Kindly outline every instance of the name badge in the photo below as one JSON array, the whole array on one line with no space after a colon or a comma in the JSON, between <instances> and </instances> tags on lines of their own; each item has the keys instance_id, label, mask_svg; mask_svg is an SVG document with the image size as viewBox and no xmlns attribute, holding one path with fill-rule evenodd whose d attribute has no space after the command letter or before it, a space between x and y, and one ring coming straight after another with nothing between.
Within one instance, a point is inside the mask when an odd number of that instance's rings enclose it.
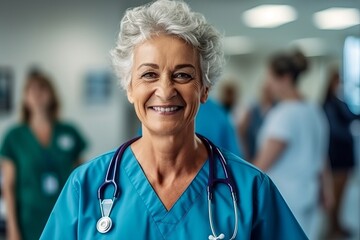
<instances>
[{"instance_id":1,"label":"name badge","mask_svg":"<svg viewBox=\"0 0 360 240\"><path fill-rule=\"evenodd\" d=\"M64 151L69 151L74 148L75 143L74 139L71 135L67 134L62 134L64 135L59 136L57 142L58 140L58 146Z\"/></svg>"},{"instance_id":2,"label":"name badge","mask_svg":"<svg viewBox=\"0 0 360 240\"><path fill-rule=\"evenodd\" d=\"M42 178L42 186L43 192L47 195L53 195L57 193L59 189L59 182L55 174L51 173L45 173Z\"/></svg>"}]
</instances>

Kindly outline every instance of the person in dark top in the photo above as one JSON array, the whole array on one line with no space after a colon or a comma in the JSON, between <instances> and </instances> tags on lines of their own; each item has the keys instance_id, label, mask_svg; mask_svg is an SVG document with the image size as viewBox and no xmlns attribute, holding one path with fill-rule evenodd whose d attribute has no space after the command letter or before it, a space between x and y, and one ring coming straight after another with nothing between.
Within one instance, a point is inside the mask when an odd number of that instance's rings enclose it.
<instances>
[{"instance_id":1,"label":"person in dark top","mask_svg":"<svg viewBox=\"0 0 360 240\"><path fill-rule=\"evenodd\" d=\"M351 112L346 104L337 97L338 88L340 83L340 76L338 70L331 70L329 77L329 86L323 107L329 122L330 131L329 150L328 156L333 176L334 208L330 212L331 225L330 228L329 236L340 237L346 237L350 235L350 232L343 227L340 222L340 214L339 212L344 191L350 174L355 164L353 137L350 130L350 124L355 119L355 115Z\"/></svg>"}]
</instances>

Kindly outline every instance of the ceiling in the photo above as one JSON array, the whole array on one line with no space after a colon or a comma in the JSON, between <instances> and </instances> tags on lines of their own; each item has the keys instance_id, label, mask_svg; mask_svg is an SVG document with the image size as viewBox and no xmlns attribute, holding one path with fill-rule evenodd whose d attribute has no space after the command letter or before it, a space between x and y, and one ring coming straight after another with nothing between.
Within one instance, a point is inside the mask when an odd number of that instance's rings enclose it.
<instances>
[{"instance_id":1,"label":"ceiling","mask_svg":"<svg viewBox=\"0 0 360 240\"><path fill-rule=\"evenodd\" d=\"M200 12L226 36L244 36L249 38L255 46L255 53L259 54L263 53L266 54L272 51L288 46L290 42L298 39L309 38L319 38L322 42L323 54L335 57L340 57L345 36L354 35L360 36L360 25L341 30L320 30L315 27L312 20L313 13L332 7L339 7L360 8L360 1L340 0L294 0L290 1L272 0L256 0L186 0L194 11ZM293 6L297 10L298 17L296 21L275 28L267 29L262 29L250 28L245 25L242 19L242 13L247 10L263 4L285 4ZM125 0L127 7L137 6L148 1L140 0Z\"/></svg>"},{"instance_id":2,"label":"ceiling","mask_svg":"<svg viewBox=\"0 0 360 240\"><path fill-rule=\"evenodd\" d=\"M248 38L253 45L254 51L251 53L258 54L265 54L289 46L289 43L297 39L310 38L318 38L322 40L321 46L324 50L324 55L336 57L341 57L344 40L346 36L353 35L360 36L360 24L343 30L320 30L315 27L312 21L313 13L319 11L332 7L339 7L360 8L360 0L269 0L185 0L190 6L195 11L203 13L210 23L214 24L225 36L240 36ZM126 8L138 6L150 2L147 0L109 0L105 1L93 0L81 0L77 1L67 0L59 1L35 0L22 2L14 0L1 0L0 15L0 29L13 28L7 33L15 33L28 30L35 31L40 31L39 24L43 25L49 22L56 26L60 24L71 26L75 24L82 24L78 21L92 21L95 27L103 22L109 25L103 30L107 31L109 36L113 36L115 31L118 27L119 21L123 13ZM247 10L263 4L285 4L293 6L297 10L298 20L275 28L267 29L262 29L250 28L245 25L242 19L242 13ZM78 19L68 18L68 12L78 12ZM12 35L6 36L3 34L1 42L5 41L7 36L9 44L12 42ZM31 25L34 21L36 24Z\"/></svg>"}]
</instances>

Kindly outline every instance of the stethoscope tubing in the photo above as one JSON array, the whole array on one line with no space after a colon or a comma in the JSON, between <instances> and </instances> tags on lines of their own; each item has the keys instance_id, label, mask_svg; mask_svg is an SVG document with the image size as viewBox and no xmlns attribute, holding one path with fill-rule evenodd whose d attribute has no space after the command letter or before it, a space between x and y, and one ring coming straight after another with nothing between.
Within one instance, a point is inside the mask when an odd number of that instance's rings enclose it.
<instances>
[{"instance_id":1,"label":"stethoscope tubing","mask_svg":"<svg viewBox=\"0 0 360 240\"><path fill-rule=\"evenodd\" d=\"M226 184L229 188L231 195L233 204L234 214L234 230L232 236L229 240L235 239L238 229L238 217L237 198L235 184L232 177L231 173L228 168L226 160L219 148L215 146L212 142L200 134L196 134L204 144L207 150L209 157L209 174L207 190L208 196L208 210L210 227L213 234L209 236L209 239L220 239L224 238L224 234L217 235L213 223L212 202L214 189L217 184ZM138 140L142 136L139 136L125 143L118 148L115 153L109 164L106 174L105 179L98 189L97 196L100 203L102 218L107 217L111 224L111 220L109 216L104 216L103 206L102 205L104 201L104 194L105 190L108 185L113 185L114 191L112 201L112 205L118 197L120 191L117 183L116 182L117 174L121 159L126 149L133 143ZM217 155L220 161L225 177L223 178L216 178L215 175L215 156ZM106 232L97 230L102 233L106 233L109 229L108 228ZM110 208L109 215L110 214L111 210Z\"/></svg>"},{"instance_id":2,"label":"stethoscope tubing","mask_svg":"<svg viewBox=\"0 0 360 240\"><path fill-rule=\"evenodd\" d=\"M97 194L100 201L103 199L104 195L105 188L109 185L113 185L114 189L114 191L113 198L116 199L119 195L120 190L119 189L118 185L116 182L116 177L118 172L117 170L120 164L121 159L125 151L129 146L140 138L141 137L137 137L120 146L116 151L113 158L111 160L108 168L107 171L104 182L102 184L98 189L98 193Z\"/></svg>"}]
</instances>

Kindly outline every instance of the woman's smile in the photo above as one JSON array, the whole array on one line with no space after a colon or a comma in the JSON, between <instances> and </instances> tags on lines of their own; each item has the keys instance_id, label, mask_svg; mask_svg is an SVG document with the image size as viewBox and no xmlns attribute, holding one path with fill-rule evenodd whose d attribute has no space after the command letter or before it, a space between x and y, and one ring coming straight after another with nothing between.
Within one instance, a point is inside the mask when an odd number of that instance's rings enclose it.
<instances>
[{"instance_id":1,"label":"woman's smile","mask_svg":"<svg viewBox=\"0 0 360 240\"><path fill-rule=\"evenodd\" d=\"M180 111L184 109L184 107L183 106L170 105L166 105L162 106L152 106L147 108L161 115L174 115Z\"/></svg>"}]
</instances>

